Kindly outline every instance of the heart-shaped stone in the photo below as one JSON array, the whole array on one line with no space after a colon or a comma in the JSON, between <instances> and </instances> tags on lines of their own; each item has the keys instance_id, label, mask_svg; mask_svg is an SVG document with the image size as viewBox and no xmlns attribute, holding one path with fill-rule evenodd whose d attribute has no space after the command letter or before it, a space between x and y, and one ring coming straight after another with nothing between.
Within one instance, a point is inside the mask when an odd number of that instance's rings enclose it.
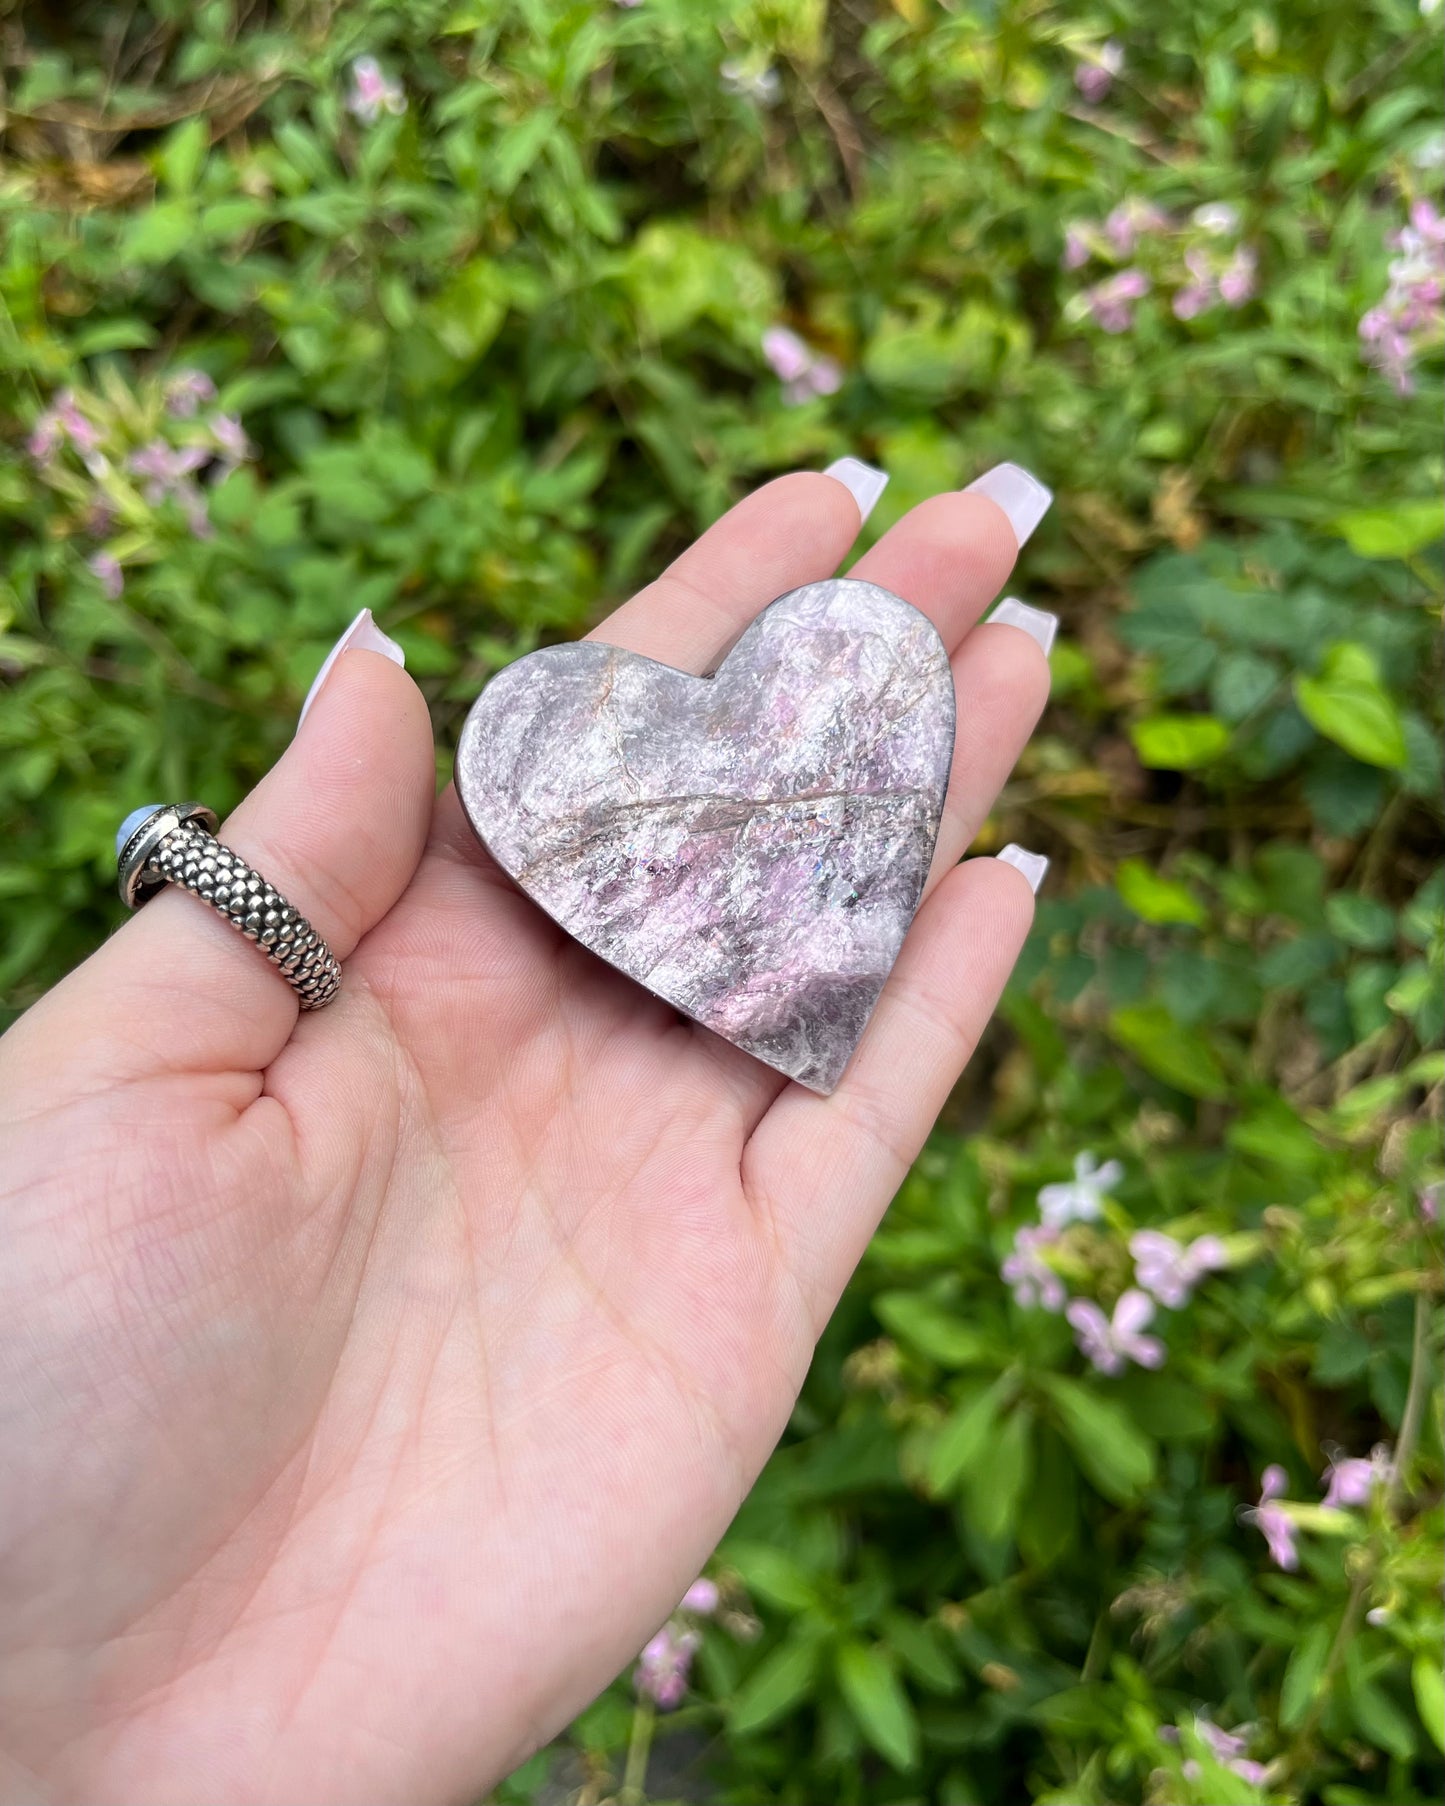
<instances>
[{"instance_id":1,"label":"heart-shaped stone","mask_svg":"<svg viewBox=\"0 0 1445 1806\"><path fill-rule=\"evenodd\" d=\"M833 578L777 599L744 632L713 675L701 678L595 641L552 646L522 658L493 677L467 717L456 759L457 790L476 832L503 869L574 938L679 1010L786 1075L823 1094L835 1088L868 1020L916 910L934 849L953 751L956 700L947 655L929 620L901 599L868 582Z\"/></svg>"}]
</instances>

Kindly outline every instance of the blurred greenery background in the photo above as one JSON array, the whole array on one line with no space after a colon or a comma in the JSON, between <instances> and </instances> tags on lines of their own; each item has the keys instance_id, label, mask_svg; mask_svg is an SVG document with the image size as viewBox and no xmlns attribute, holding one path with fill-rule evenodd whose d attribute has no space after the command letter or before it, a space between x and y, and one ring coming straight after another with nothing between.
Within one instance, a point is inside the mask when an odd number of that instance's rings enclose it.
<instances>
[{"instance_id":1,"label":"blurred greenery background","mask_svg":"<svg viewBox=\"0 0 1445 1806\"><path fill-rule=\"evenodd\" d=\"M442 769L469 701L503 661L591 624L752 484L851 452L893 478L869 530L1008 457L1058 490L1014 587L1061 617L1052 706L979 843L1016 839L1054 859L1034 937L1001 1016L827 1332L790 1430L693 1604L570 1732L499 1789L499 1800L1176 1803L1434 1801L1442 1791L1439 1355L1442 1032L1441 660L1442 33L1434 0L1088 0L351 0L161 0L41 7L1 3L0 398L0 993L18 1011L114 927L112 829L138 799L197 794L226 809L282 750L324 650L363 604L400 640L433 705Z\"/></svg>"}]
</instances>

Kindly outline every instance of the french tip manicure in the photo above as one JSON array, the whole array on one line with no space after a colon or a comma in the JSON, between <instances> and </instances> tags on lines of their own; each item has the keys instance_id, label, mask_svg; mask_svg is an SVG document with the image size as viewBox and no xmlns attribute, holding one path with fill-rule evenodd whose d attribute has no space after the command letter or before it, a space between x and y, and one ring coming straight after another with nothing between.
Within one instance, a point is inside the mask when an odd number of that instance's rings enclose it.
<instances>
[{"instance_id":1,"label":"french tip manicure","mask_svg":"<svg viewBox=\"0 0 1445 1806\"><path fill-rule=\"evenodd\" d=\"M1006 597L988 617L988 624L1006 624L1022 630L1037 642L1047 657L1050 651L1058 630L1058 617L1050 612L1033 607L1014 597Z\"/></svg>"},{"instance_id":2,"label":"french tip manicure","mask_svg":"<svg viewBox=\"0 0 1445 1806\"><path fill-rule=\"evenodd\" d=\"M1036 896L1051 863L1046 856L1031 852L1014 843L1009 843L996 856L999 861L1012 866L1020 872L1028 883L1032 891Z\"/></svg>"},{"instance_id":3,"label":"french tip manicure","mask_svg":"<svg viewBox=\"0 0 1445 1806\"><path fill-rule=\"evenodd\" d=\"M838 459L828 466L823 473L839 481L853 496L859 508L862 520L866 522L889 482L889 474L856 458L849 456Z\"/></svg>"},{"instance_id":4,"label":"french tip manicure","mask_svg":"<svg viewBox=\"0 0 1445 1806\"><path fill-rule=\"evenodd\" d=\"M1022 547L1031 536L1052 503L1052 491L1021 466L1006 461L985 472L968 485L965 492L983 495L1003 510L1012 525L1018 546Z\"/></svg>"},{"instance_id":5,"label":"french tip manicure","mask_svg":"<svg viewBox=\"0 0 1445 1806\"><path fill-rule=\"evenodd\" d=\"M361 649L379 653L404 669L405 659L402 647L377 627L369 608L362 608L329 652L308 692L299 715L297 726L299 730L338 658L348 650Z\"/></svg>"}]
</instances>

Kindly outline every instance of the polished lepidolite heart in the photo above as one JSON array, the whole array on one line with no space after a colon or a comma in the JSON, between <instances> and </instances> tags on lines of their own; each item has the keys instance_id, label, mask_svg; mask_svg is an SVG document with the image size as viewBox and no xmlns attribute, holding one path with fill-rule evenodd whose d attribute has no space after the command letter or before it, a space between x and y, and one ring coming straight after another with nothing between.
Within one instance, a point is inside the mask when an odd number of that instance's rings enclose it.
<instances>
[{"instance_id":1,"label":"polished lepidolite heart","mask_svg":"<svg viewBox=\"0 0 1445 1806\"><path fill-rule=\"evenodd\" d=\"M940 821L954 740L955 696L947 655L931 623L903 600L868 582L837 578L797 589L771 604L745 631L713 675L701 678L593 641L535 651L494 676L468 715L455 761L458 792L476 832L504 870L574 938L684 1013L803 1085L825 1094L835 1087L867 1023L920 899Z\"/></svg>"}]
</instances>

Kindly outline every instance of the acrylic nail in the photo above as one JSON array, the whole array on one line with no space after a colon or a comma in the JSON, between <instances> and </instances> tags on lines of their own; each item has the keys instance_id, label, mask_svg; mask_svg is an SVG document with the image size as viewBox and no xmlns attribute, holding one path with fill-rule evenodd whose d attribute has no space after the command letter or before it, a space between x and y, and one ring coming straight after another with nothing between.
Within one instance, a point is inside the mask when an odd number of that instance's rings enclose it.
<instances>
[{"instance_id":1,"label":"acrylic nail","mask_svg":"<svg viewBox=\"0 0 1445 1806\"><path fill-rule=\"evenodd\" d=\"M1049 868L1050 861L1046 856L1031 852L1014 843L1010 843L998 853L997 858L1001 862L1012 866L1020 872L1028 883L1032 892L1036 895Z\"/></svg>"},{"instance_id":2,"label":"acrylic nail","mask_svg":"<svg viewBox=\"0 0 1445 1806\"><path fill-rule=\"evenodd\" d=\"M887 473L849 455L830 463L823 473L839 481L853 496L859 508L862 520L866 522L890 480Z\"/></svg>"},{"instance_id":3,"label":"acrylic nail","mask_svg":"<svg viewBox=\"0 0 1445 1806\"><path fill-rule=\"evenodd\" d=\"M298 719L298 731L338 658L346 651L360 649L379 653L404 669L405 661L402 647L378 628L369 609L363 608L338 640L327 656L308 692Z\"/></svg>"},{"instance_id":4,"label":"acrylic nail","mask_svg":"<svg viewBox=\"0 0 1445 1806\"><path fill-rule=\"evenodd\" d=\"M982 495L996 504L1009 518L1019 548L1026 543L1051 505L1053 492L1018 464L1004 462L990 469L968 485L965 492Z\"/></svg>"},{"instance_id":5,"label":"acrylic nail","mask_svg":"<svg viewBox=\"0 0 1445 1806\"><path fill-rule=\"evenodd\" d=\"M1006 597L988 617L988 624L1001 624L1018 628L1033 638L1047 656L1055 639L1059 623L1057 616L1050 612L1033 607L1014 597Z\"/></svg>"}]
</instances>

